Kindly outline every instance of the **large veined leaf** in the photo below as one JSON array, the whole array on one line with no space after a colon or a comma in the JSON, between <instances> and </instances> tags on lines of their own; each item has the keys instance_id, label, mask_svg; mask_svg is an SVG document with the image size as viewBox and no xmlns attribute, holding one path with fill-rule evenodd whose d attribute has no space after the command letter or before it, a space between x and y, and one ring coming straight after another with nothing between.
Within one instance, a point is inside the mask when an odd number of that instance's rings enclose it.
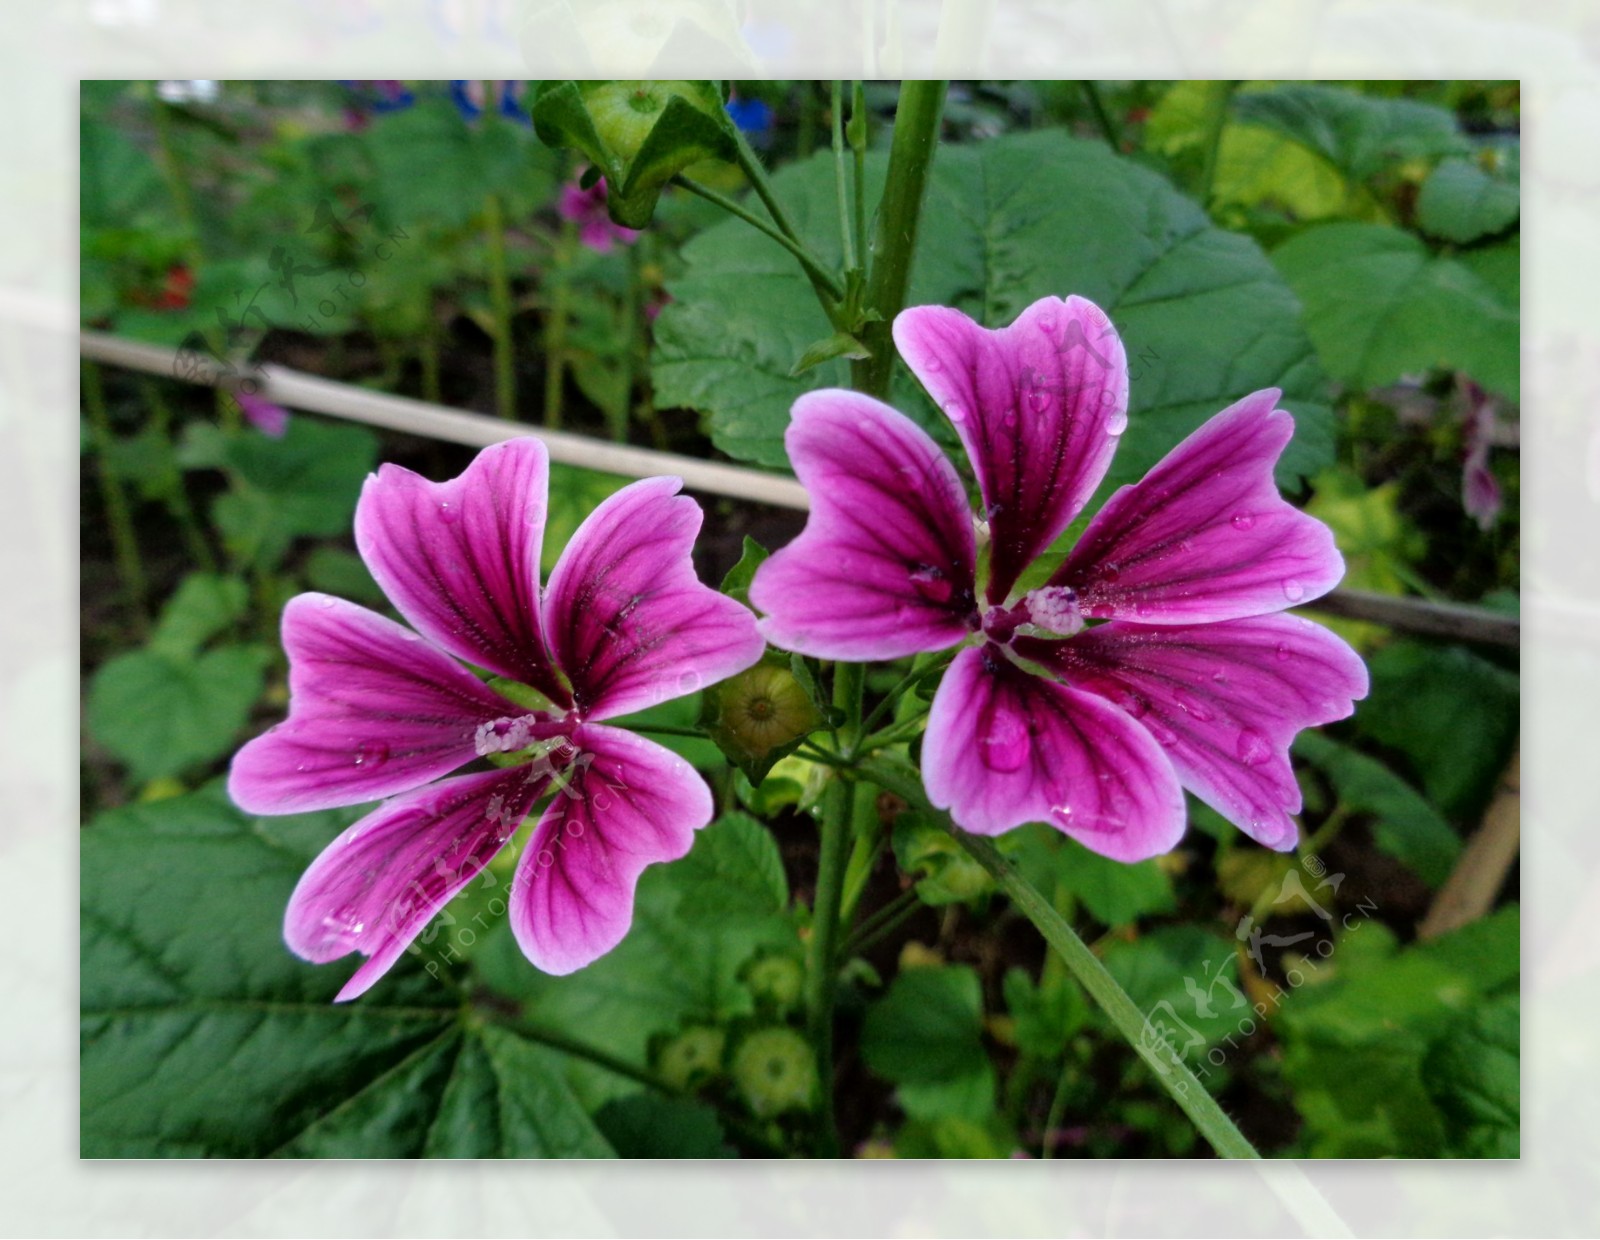
<instances>
[{"instance_id":1,"label":"large veined leaf","mask_svg":"<svg viewBox=\"0 0 1600 1240\"><path fill-rule=\"evenodd\" d=\"M367 998L340 1006L331 1002L349 969L311 966L289 954L277 933L289 894L312 855L355 815L349 811L253 821L234 810L216 787L189 796L111 811L86 827L82 845L80 1151L86 1157L228 1156L461 1157L605 1156L611 1149L570 1092L556 1055L503 1029L467 1021L453 994L405 962Z\"/></svg>"},{"instance_id":2,"label":"large veined leaf","mask_svg":"<svg viewBox=\"0 0 1600 1240\"><path fill-rule=\"evenodd\" d=\"M1519 317L1516 304L1504 301L1505 279L1493 284L1465 263L1433 255L1416 236L1387 226L1358 223L1333 223L1306 230L1273 251L1273 260L1305 306L1307 328L1327 369L1342 382L1363 387L1378 386L1435 367L1464 370L1485 387L1517 400L1520 386Z\"/></svg>"},{"instance_id":3,"label":"large veined leaf","mask_svg":"<svg viewBox=\"0 0 1600 1240\"><path fill-rule=\"evenodd\" d=\"M1040 131L940 151L933 167L908 303L955 305L990 327L1004 325L1039 296L1078 293L1106 308L1126 342L1131 378L1130 423L1111 471L1112 484L1133 480L1206 418L1253 389L1280 386L1298 427L1279 474L1288 482L1331 460L1333 417L1325 402L1324 382L1293 295L1252 240L1211 226L1203 211L1157 174L1058 131ZM793 379L789 373L807 349L833 332L793 259L775 242L734 220L708 230L684 248L688 271L669 286L674 299L658 319L654 374L658 403L702 409L716 445L736 458L779 469L787 465L781 438L795 397L807 390L846 382L846 362L828 360ZM839 261L838 218L832 158L820 156L776 175L777 189L809 244L828 262ZM894 403L930 424L938 416L903 372L897 377ZM885 173L882 160L868 162L873 201Z\"/></svg>"}]
</instances>

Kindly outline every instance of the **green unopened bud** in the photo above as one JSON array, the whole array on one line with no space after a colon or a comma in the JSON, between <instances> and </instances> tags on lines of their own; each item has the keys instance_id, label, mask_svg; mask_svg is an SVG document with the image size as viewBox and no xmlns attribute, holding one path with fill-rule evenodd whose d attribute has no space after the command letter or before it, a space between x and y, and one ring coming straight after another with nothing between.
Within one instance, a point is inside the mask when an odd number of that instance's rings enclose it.
<instances>
[{"instance_id":1,"label":"green unopened bud","mask_svg":"<svg viewBox=\"0 0 1600 1240\"><path fill-rule=\"evenodd\" d=\"M780 952L763 952L752 959L741 972L741 978L761 1008L784 1014L798 1005L803 989L805 973L803 962L795 956Z\"/></svg>"},{"instance_id":2,"label":"green unopened bud","mask_svg":"<svg viewBox=\"0 0 1600 1240\"><path fill-rule=\"evenodd\" d=\"M818 1078L813 1050L801 1035L788 1027L776 1026L758 1029L746 1035L735 1050L731 1062L731 1074L747 1104L758 1118L767 1119L792 1111L808 1110L815 1105L818 1091Z\"/></svg>"},{"instance_id":3,"label":"green unopened bud","mask_svg":"<svg viewBox=\"0 0 1600 1240\"><path fill-rule=\"evenodd\" d=\"M577 148L606 176L608 210L614 222L634 229L648 225L663 186L693 164L709 159L731 160L738 157L733 125L726 115L721 88L714 82L676 80L577 81L542 82L530 110L536 133L549 146Z\"/></svg>"},{"instance_id":4,"label":"green unopened bud","mask_svg":"<svg viewBox=\"0 0 1600 1240\"><path fill-rule=\"evenodd\" d=\"M824 723L809 694L792 672L786 659L769 659L712 687L704 693L701 722L707 733L753 783L758 785L775 763L790 753L804 737Z\"/></svg>"},{"instance_id":5,"label":"green unopened bud","mask_svg":"<svg viewBox=\"0 0 1600 1240\"><path fill-rule=\"evenodd\" d=\"M690 1026L657 1046L654 1055L655 1069L665 1083L680 1090L692 1089L718 1075L721 1071L726 1035L722 1029L711 1026Z\"/></svg>"}]
</instances>

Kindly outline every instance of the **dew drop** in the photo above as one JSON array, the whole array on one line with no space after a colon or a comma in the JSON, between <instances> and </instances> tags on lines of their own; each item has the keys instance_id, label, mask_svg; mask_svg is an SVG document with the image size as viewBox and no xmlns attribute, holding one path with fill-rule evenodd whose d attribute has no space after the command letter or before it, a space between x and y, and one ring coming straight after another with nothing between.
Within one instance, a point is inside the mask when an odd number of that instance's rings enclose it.
<instances>
[{"instance_id":1,"label":"dew drop","mask_svg":"<svg viewBox=\"0 0 1600 1240\"><path fill-rule=\"evenodd\" d=\"M1070 805L1064 803L1050 808L1049 813L1054 820L1063 826L1070 826L1074 810Z\"/></svg>"},{"instance_id":2,"label":"dew drop","mask_svg":"<svg viewBox=\"0 0 1600 1240\"><path fill-rule=\"evenodd\" d=\"M1249 728L1245 728L1240 731L1235 747L1236 755L1241 762L1248 766L1257 766L1267 761L1271 754L1271 745L1261 733Z\"/></svg>"},{"instance_id":3,"label":"dew drop","mask_svg":"<svg viewBox=\"0 0 1600 1240\"><path fill-rule=\"evenodd\" d=\"M1251 529L1255 523L1255 516L1248 512L1241 511L1232 516L1231 523L1234 528L1243 531Z\"/></svg>"},{"instance_id":4,"label":"dew drop","mask_svg":"<svg viewBox=\"0 0 1600 1240\"><path fill-rule=\"evenodd\" d=\"M1037 326L1042 333L1049 337L1053 337L1057 324L1056 315L1048 311L1040 314L1037 320Z\"/></svg>"},{"instance_id":5,"label":"dew drop","mask_svg":"<svg viewBox=\"0 0 1600 1240\"><path fill-rule=\"evenodd\" d=\"M967 409L958 402L953 401L944 407L944 412L951 422L959 425L965 422L967 415Z\"/></svg>"},{"instance_id":6,"label":"dew drop","mask_svg":"<svg viewBox=\"0 0 1600 1240\"><path fill-rule=\"evenodd\" d=\"M1128 692L1121 697L1119 704L1125 712L1136 719L1143 718L1149 710L1149 703L1142 695L1132 692Z\"/></svg>"},{"instance_id":7,"label":"dew drop","mask_svg":"<svg viewBox=\"0 0 1600 1240\"><path fill-rule=\"evenodd\" d=\"M1119 437L1127 428L1129 419L1126 411L1118 410L1111 413L1106 423L1106 434Z\"/></svg>"},{"instance_id":8,"label":"dew drop","mask_svg":"<svg viewBox=\"0 0 1600 1240\"><path fill-rule=\"evenodd\" d=\"M1174 699L1183 710L1199 722L1208 722L1214 718L1214 713L1206 704L1189 692L1180 689L1174 692Z\"/></svg>"},{"instance_id":9,"label":"dew drop","mask_svg":"<svg viewBox=\"0 0 1600 1240\"><path fill-rule=\"evenodd\" d=\"M924 599L937 604L948 602L953 592L953 584L939 568L927 565L921 565L911 572L910 579L916 592Z\"/></svg>"},{"instance_id":10,"label":"dew drop","mask_svg":"<svg viewBox=\"0 0 1600 1240\"><path fill-rule=\"evenodd\" d=\"M1028 731L1025 725L1013 715L1001 713L994 715L988 735L980 738L982 762L991 769L1003 773L1017 771L1028 758L1030 745Z\"/></svg>"},{"instance_id":11,"label":"dew drop","mask_svg":"<svg viewBox=\"0 0 1600 1240\"><path fill-rule=\"evenodd\" d=\"M686 695L697 691L701 686L701 678L698 672L690 670L684 672L679 676L678 685L680 695Z\"/></svg>"},{"instance_id":12,"label":"dew drop","mask_svg":"<svg viewBox=\"0 0 1600 1240\"><path fill-rule=\"evenodd\" d=\"M1291 657L1291 651L1287 644L1281 643L1277 645L1275 653L1276 657L1279 661L1288 661Z\"/></svg>"},{"instance_id":13,"label":"dew drop","mask_svg":"<svg viewBox=\"0 0 1600 1240\"><path fill-rule=\"evenodd\" d=\"M1052 401L1051 393L1046 389L1041 387L1032 389L1028 394L1026 399L1029 406L1035 413L1044 414L1050 409Z\"/></svg>"},{"instance_id":14,"label":"dew drop","mask_svg":"<svg viewBox=\"0 0 1600 1240\"><path fill-rule=\"evenodd\" d=\"M1177 734L1152 715L1143 721L1145 727L1163 747L1171 747L1177 744L1178 738Z\"/></svg>"},{"instance_id":15,"label":"dew drop","mask_svg":"<svg viewBox=\"0 0 1600 1240\"><path fill-rule=\"evenodd\" d=\"M944 367L943 363L937 355L930 355L922 361L922 368L929 373L937 374L943 371Z\"/></svg>"},{"instance_id":16,"label":"dew drop","mask_svg":"<svg viewBox=\"0 0 1600 1240\"><path fill-rule=\"evenodd\" d=\"M446 524L454 524L459 518L460 514L459 510L448 502L441 502L438 506L439 519Z\"/></svg>"},{"instance_id":17,"label":"dew drop","mask_svg":"<svg viewBox=\"0 0 1600 1240\"><path fill-rule=\"evenodd\" d=\"M1121 566L1115 562L1107 562L1100 566L1099 574L1102 580L1108 583L1115 583L1121 577Z\"/></svg>"},{"instance_id":18,"label":"dew drop","mask_svg":"<svg viewBox=\"0 0 1600 1240\"><path fill-rule=\"evenodd\" d=\"M358 766L379 767L387 761L390 755L390 747L382 741L368 740L360 743L355 752L354 764Z\"/></svg>"},{"instance_id":19,"label":"dew drop","mask_svg":"<svg viewBox=\"0 0 1600 1240\"><path fill-rule=\"evenodd\" d=\"M1285 598L1291 603L1297 603L1306 597L1306 588L1294 578L1284 580L1281 584Z\"/></svg>"},{"instance_id":20,"label":"dew drop","mask_svg":"<svg viewBox=\"0 0 1600 1240\"><path fill-rule=\"evenodd\" d=\"M318 606L324 610L328 610L334 608L338 601L335 597L327 595L321 595L318 599Z\"/></svg>"},{"instance_id":21,"label":"dew drop","mask_svg":"<svg viewBox=\"0 0 1600 1240\"><path fill-rule=\"evenodd\" d=\"M1017 424L1017 409L1013 406L1006 409L1001 419L1003 428L1008 431L1014 430Z\"/></svg>"}]
</instances>

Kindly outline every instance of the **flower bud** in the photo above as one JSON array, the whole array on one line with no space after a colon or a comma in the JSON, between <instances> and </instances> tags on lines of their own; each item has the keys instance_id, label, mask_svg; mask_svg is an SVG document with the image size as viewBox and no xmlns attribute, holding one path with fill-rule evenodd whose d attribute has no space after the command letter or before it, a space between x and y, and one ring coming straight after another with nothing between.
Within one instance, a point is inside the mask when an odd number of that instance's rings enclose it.
<instances>
[{"instance_id":1,"label":"flower bud","mask_svg":"<svg viewBox=\"0 0 1600 1240\"><path fill-rule=\"evenodd\" d=\"M750 960L741 971L741 979L752 994L759 1008L783 1014L797 1007L803 990L805 972L803 962L793 955L779 951L763 951Z\"/></svg>"},{"instance_id":2,"label":"flower bud","mask_svg":"<svg viewBox=\"0 0 1600 1240\"><path fill-rule=\"evenodd\" d=\"M725 112L722 91L715 82L686 80L578 81L542 82L530 110L538 137L549 146L577 148L598 168L607 181L607 207L614 223L638 230L649 223L662 187L691 165L710 159L732 160L738 155L734 127Z\"/></svg>"},{"instance_id":3,"label":"flower bud","mask_svg":"<svg viewBox=\"0 0 1600 1240\"><path fill-rule=\"evenodd\" d=\"M722 1029L712 1026L690 1026L656 1046L654 1056L655 1070L668 1085L681 1090L692 1089L717 1076L721 1070L726 1037Z\"/></svg>"},{"instance_id":4,"label":"flower bud","mask_svg":"<svg viewBox=\"0 0 1600 1240\"><path fill-rule=\"evenodd\" d=\"M744 1037L733 1054L730 1067L732 1077L753 1114L762 1119L768 1119L791 1111L812 1109L817 1099L818 1079L814 1054L809 1044L799 1033L784 1025L755 1029Z\"/></svg>"},{"instance_id":5,"label":"flower bud","mask_svg":"<svg viewBox=\"0 0 1600 1240\"><path fill-rule=\"evenodd\" d=\"M802 683L794 676L786 658L766 660L738 675L722 681L704 692L701 722L707 733L730 759L742 769L753 784L759 784L774 763L792 751L804 737L824 722Z\"/></svg>"}]
</instances>

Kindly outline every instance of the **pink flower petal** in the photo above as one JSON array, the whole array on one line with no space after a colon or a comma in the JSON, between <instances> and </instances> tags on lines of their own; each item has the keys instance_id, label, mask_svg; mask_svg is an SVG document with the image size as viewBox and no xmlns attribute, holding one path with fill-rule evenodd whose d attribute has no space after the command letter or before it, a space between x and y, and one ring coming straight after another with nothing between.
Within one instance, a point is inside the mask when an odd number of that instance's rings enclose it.
<instances>
[{"instance_id":1,"label":"pink flower petal","mask_svg":"<svg viewBox=\"0 0 1600 1240\"><path fill-rule=\"evenodd\" d=\"M1076 685L1106 697L1145 727L1163 745L1184 786L1258 842L1283 851L1295 846L1301 795L1289 761L1288 746L1300 729L1347 717L1369 688L1366 667L1352 649L1330 631L1298 616L1273 615L1191 626L1154 626L1116 622L1092 628L1065 642L1018 639L1017 652L1054 670Z\"/></svg>"},{"instance_id":2,"label":"pink flower petal","mask_svg":"<svg viewBox=\"0 0 1600 1240\"><path fill-rule=\"evenodd\" d=\"M1316 598L1333 588L1343 574L1343 563L1328 527L1284 501L1273 480L1273 467L1294 432L1292 415L1275 407L1279 391L1265 388L1218 413L1177 446L1138 483L1118 490L1098 513L1050 583L1075 588L1083 615L1132 619L1149 623L1210 622L1275 612Z\"/></svg>"},{"instance_id":3,"label":"pink flower petal","mask_svg":"<svg viewBox=\"0 0 1600 1240\"><path fill-rule=\"evenodd\" d=\"M474 734L483 722L520 712L461 666L405 628L360 606L322 594L303 594L289 601L283 616L283 642L290 661L290 711L287 719L244 746L234 758L228 786L234 802L250 813L280 814L359 803L406 791L449 772L475 757Z\"/></svg>"},{"instance_id":4,"label":"pink flower petal","mask_svg":"<svg viewBox=\"0 0 1600 1240\"><path fill-rule=\"evenodd\" d=\"M688 765L665 748L620 729L585 724L573 738L580 754L571 774L544 813L518 865L510 905L511 926L524 952L541 971L564 975L588 964L616 946L631 927L635 887L645 866L679 858L689 851L695 832L709 822L714 808L708 787Z\"/></svg>"},{"instance_id":5,"label":"pink flower petal","mask_svg":"<svg viewBox=\"0 0 1600 1240\"><path fill-rule=\"evenodd\" d=\"M751 586L751 602L767 615L760 629L773 644L817 657L856 660L887 659L946 648L966 637L974 607L976 546L968 500L954 468L932 439L905 416L868 396L829 389L800 397L784 440L796 473L811 495L813 508L800 536L759 566Z\"/></svg>"},{"instance_id":6,"label":"pink flower petal","mask_svg":"<svg viewBox=\"0 0 1600 1240\"><path fill-rule=\"evenodd\" d=\"M683 696L754 665L765 648L749 609L699 582L690 553L703 516L697 502L677 494L682 484L678 478L659 477L633 483L606 499L580 526L555 567L546 591L545 614L552 651L571 684L575 700L588 719L603 719Z\"/></svg>"},{"instance_id":7,"label":"pink flower petal","mask_svg":"<svg viewBox=\"0 0 1600 1240\"><path fill-rule=\"evenodd\" d=\"M1051 296L1029 306L1010 327L988 331L954 309L929 305L906 310L895 319L893 335L900 352L926 390L955 425L976 470L991 532L990 602L1002 602L1028 564L1060 535L1089 499L1106 472L1127 419L1128 381L1125 351L1118 335L1103 310L1075 295L1064 302Z\"/></svg>"},{"instance_id":8,"label":"pink flower petal","mask_svg":"<svg viewBox=\"0 0 1600 1240\"><path fill-rule=\"evenodd\" d=\"M923 748L923 775L929 797L936 806L949 809L958 826L977 834L996 835L1029 822L1047 822L1101 854L1122 861L1137 861L1171 850L1186 826L1183 795L1171 762L1147 730L1099 697L1023 671L994 644L962 651L947 671L933 701Z\"/></svg>"},{"instance_id":9,"label":"pink flower petal","mask_svg":"<svg viewBox=\"0 0 1600 1240\"><path fill-rule=\"evenodd\" d=\"M510 838L549 783L548 769L534 766L456 777L398 797L356 822L328 846L303 875L291 898L285 918L285 940L296 955L321 964L357 951L368 958L337 996L337 1001L353 1000L384 975L443 905L477 876Z\"/></svg>"},{"instance_id":10,"label":"pink flower petal","mask_svg":"<svg viewBox=\"0 0 1600 1240\"><path fill-rule=\"evenodd\" d=\"M1503 505L1502 491L1495 476L1488 466L1488 447L1486 443L1470 452L1463 466L1463 508L1474 520L1485 533L1494 525Z\"/></svg>"},{"instance_id":11,"label":"pink flower petal","mask_svg":"<svg viewBox=\"0 0 1600 1240\"><path fill-rule=\"evenodd\" d=\"M402 615L439 647L471 663L536 688L563 707L569 701L550 665L541 634L538 608L540 556L546 512L548 461L543 443L522 437L483 449L459 477L435 484L404 468L386 464L366 481L354 521L357 546L373 575Z\"/></svg>"}]
</instances>

